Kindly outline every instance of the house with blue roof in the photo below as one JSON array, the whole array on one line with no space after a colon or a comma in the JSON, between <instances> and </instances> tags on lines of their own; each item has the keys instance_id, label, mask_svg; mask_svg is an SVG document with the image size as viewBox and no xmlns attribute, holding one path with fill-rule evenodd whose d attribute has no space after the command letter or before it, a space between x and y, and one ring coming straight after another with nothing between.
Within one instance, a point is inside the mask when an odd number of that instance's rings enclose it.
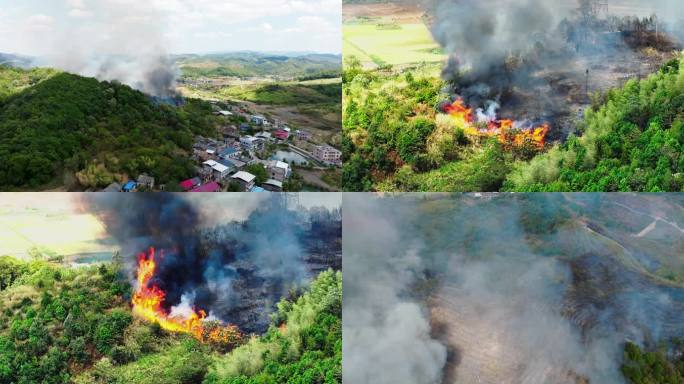
<instances>
[{"instance_id":1,"label":"house with blue roof","mask_svg":"<svg viewBox=\"0 0 684 384\"><path fill-rule=\"evenodd\" d=\"M241 156L240 155L240 150L236 148L232 147L228 147L218 152L218 157L221 159L227 160Z\"/></svg>"},{"instance_id":2,"label":"house with blue roof","mask_svg":"<svg viewBox=\"0 0 684 384\"><path fill-rule=\"evenodd\" d=\"M234 164L231 160L225 159L220 159L216 162L228 168L228 173L230 174L235 172L239 169L238 168L235 163Z\"/></svg>"},{"instance_id":3,"label":"house with blue roof","mask_svg":"<svg viewBox=\"0 0 684 384\"><path fill-rule=\"evenodd\" d=\"M134 181L129 181L122 187L122 191L125 192L131 192L135 191L137 187L137 183Z\"/></svg>"}]
</instances>

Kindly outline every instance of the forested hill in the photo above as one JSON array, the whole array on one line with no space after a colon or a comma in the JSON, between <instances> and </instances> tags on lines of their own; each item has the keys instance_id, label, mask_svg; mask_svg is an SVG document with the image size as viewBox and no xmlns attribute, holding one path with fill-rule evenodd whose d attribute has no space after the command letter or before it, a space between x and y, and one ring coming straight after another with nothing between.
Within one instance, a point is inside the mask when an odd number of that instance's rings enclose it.
<instances>
[{"instance_id":1,"label":"forested hill","mask_svg":"<svg viewBox=\"0 0 684 384\"><path fill-rule=\"evenodd\" d=\"M103 82L70 74L42 69L23 70L0 66L0 165L0 190L53 188L64 186L68 189L101 188L114 181L121 181L145 172L156 178L158 183L174 182L191 175L192 165L184 152L191 149L193 134L212 132L211 107L203 102L189 100L185 106L178 108L156 104L147 95L115 82Z\"/></svg>"},{"instance_id":2,"label":"forested hill","mask_svg":"<svg viewBox=\"0 0 684 384\"><path fill-rule=\"evenodd\" d=\"M588 111L585 119L580 126L581 136L575 137L528 162L516 165L509 176L504 189L523 192L544 191L601 191L674 192L684 190L684 98L684 56L665 64L661 70L645 79L628 81L623 87L611 90Z\"/></svg>"}]
</instances>

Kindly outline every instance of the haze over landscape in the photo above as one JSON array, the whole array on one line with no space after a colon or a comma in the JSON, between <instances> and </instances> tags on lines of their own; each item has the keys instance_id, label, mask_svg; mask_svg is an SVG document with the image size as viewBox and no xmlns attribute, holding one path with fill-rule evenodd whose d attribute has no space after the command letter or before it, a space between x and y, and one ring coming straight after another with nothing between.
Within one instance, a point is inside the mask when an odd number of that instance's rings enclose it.
<instances>
[{"instance_id":1,"label":"haze over landscape","mask_svg":"<svg viewBox=\"0 0 684 384\"><path fill-rule=\"evenodd\" d=\"M48 2L33 0L19 2L2 0L0 4L0 52L34 55L55 55L76 50L92 51L97 48L105 48L112 53L129 53L127 49L147 49L162 48L168 53L201 53L243 50L341 53L340 11L341 0L295 0L255 1L237 0L225 1L209 0L197 1L177 0L169 1L97 0L63 0Z\"/></svg>"}]
</instances>

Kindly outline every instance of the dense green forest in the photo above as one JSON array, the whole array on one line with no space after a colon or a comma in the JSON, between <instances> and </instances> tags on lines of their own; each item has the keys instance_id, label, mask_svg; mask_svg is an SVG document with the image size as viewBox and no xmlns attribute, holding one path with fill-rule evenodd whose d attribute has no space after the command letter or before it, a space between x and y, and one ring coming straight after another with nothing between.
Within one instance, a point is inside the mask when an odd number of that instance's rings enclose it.
<instances>
[{"instance_id":1,"label":"dense green forest","mask_svg":"<svg viewBox=\"0 0 684 384\"><path fill-rule=\"evenodd\" d=\"M577 128L578 134L561 144L550 146L541 151L531 146L505 149L496 139L472 139L443 121L436 112L438 103L449 97L441 92L445 85L435 75L435 70L421 66L400 72L363 70L357 60L351 58L345 63L344 80L343 143L345 158L343 185L345 190L436 191L684 191L684 71L679 71L684 58L667 63L660 71L643 80L630 80L622 87L595 97L596 101Z\"/></svg>"},{"instance_id":2,"label":"dense green forest","mask_svg":"<svg viewBox=\"0 0 684 384\"><path fill-rule=\"evenodd\" d=\"M184 55L176 58L178 64L181 68L184 76L191 77L205 76L210 77L224 76L245 78L256 77L277 76L302 80L339 77L341 72L341 56L331 54L269 54L253 52L235 52L231 53L202 55Z\"/></svg>"},{"instance_id":3,"label":"dense green forest","mask_svg":"<svg viewBox=\"0 0 684 384\"><path fill-rule=\"evenodd\" d=\"M684 345L680 340L674 343L674 348L679 350L679 356L674 358L669 358L665 350L645 351L638 346L632 343L626 343L624 351L624 361L622 367L622 372L629 384L680 384L684 383L684 355L682 355L682 349Z\"/></svg>"},{"instance_id":4,"label":"dense green forest","mask_svg":"<svg viewBox=\"0 0 684 384\"><path fill-rule=\"evenodd\" d=\"M630 80L622 88L611 90L591 109L587 111L585 119L580 126L581 137L572 137L564 144L556 147L527 163L516 164L506 184L506 189L520 191L640 191L651 192L684 190L684 58L667 63L658 73L643 80Z\"/></svg>"},{"instance_id":5,"label":"dense green forest","mask_svg":"<svg viewBox=\"0 0 684 384\"><path fill-rule=\"evenodd\" d=\"M122 181L145 172L156 178L158 184L173 183L192 175L192 164L187 155L195 134L214 135L215 131L210 105L197 100L188 100L186 105L179 108L153 102L147 95L116 82L100 82L94 79L43 69L22 70L0 66L0 162L5 165L0 168L0 188L4 190L29 189L64 186L68 189L101 188L114 181Z\"/></svg>"},{"instance_id":6,"label":"dense green forest","mask_svg":"<svg viewBox=\"0 0 684 384\"><path fill-rule=\"evenodd\" d=\"M265 335L252 337L247 343L226 354L189 336L169 334L156 325L144 323L132 316L129 304L130 287L121 274L119 263L76 269L66 268L40 260L25 262L5 256L0 259L0 384L59 383L193 384L198 383L341 383L341 272L322 272L305 292L281 301L273 318L273 325Z\"/></svg>"}]
</instances>

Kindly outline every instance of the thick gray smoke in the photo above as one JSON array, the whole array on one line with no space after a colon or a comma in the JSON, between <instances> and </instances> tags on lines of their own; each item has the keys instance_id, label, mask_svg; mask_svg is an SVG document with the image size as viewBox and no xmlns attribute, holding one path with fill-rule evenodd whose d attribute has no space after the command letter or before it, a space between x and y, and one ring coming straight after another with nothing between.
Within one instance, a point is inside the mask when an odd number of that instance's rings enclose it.
<instances>
[{"instance_id":1,"label":"thick gray smoke","mask_svg":"<svg viewBox=\"0 0 684 384\"><path fill-rule=\"evenodd\" d=\"M684 287L653 275L649 270L676 265L683 234L674 223L684 219L678 212L678 198L601 195L540 194L487 196L461 195L446 197L399 195L382 198L365 195L345 199L345 215L344 378L350 383L437 383L536 384L621 383L622 348L627 340L650 346L684 335ZM654 249L647 245L666 236L670 240Z\"/></svg>"},{"instance_id":2,"label":"thick gray smoke","mask_svg":"<svg viewBox=\"0 0 684 384\"><path fill-rule=\"evenodd\" d=\"M523 104L523 100L510 100L515 91L520 98L526 92L538 92L534 96L541 105L538 109L552 115L567 108L568 94L556 95L568 84L585 96L584 103L588 102L587 93L620 84L615 78L610 85L601 83L616 76L603 68L611 66L628 66L629 76L641 76L641 63L649 61L638 53L641 48L653 45L657 37L641 35L633 30L658 30L662 38L666 32L669 40L679 35L684 37L681 13L684 7L680 1L661 0L652 2L625 0L609 2L606 8L598 0L432 0L428 6L433 35L449 56L448 63L443 72L443 77L453 85L453 92L463 97L470 106L485 108L500 101ZM625 23L630 20L649 17L653 14L659 15L655 22L644 26L634 27ZM661 38L659 49L666 53L675 41L665 44ZM584 86L585 82L595 84L595 88ZM552 116L533 116L532 118L544 118Z\"/></svg>"},{"instance_id":3,"label":"thick gray smoke","mask_svg":"<svg viewBox=\"0 0 684 384\"><path fill-rule=\"evenodd\" d=\"M557 7L556 1L530 0L515 0L511 1L493 0L435 0L432 5L433 23L432 27L433 35L449 55L449 62L443 73L447 80L455 81L462 87L457 91L469 101L475 98L486 99L493 94L499 94L514 80L506 67L506 59L512 54L525 53L529 58L536 48L551 49L561 45L554 38L553 33L562 19L570 14L567 10Z\"/></svg>"},{"instance_id":4,"label":"thick gray smoke","mask_svg":"<svg viewBox=\"0 0 684 384\"><path fill-rule=\"evenodd\" d=\"M70 72L109 81L116 80L151 95L161 97L176 96L176 82L180 71L165 49L167 45L163 32L163 27L167 21L164 15L156 6L154 2L125 0L119 1L106 1L84 0L71 2L75 8L71 11L74 16L78 16L78 22L61 24L58 33L45 39L54 39L51 52L37 64L55 66Z\"/></svg>"},{"instance_id":5,"label":"thick gray smoke","mask_svg":"<svg viewBox=\"0 0 684 384\"><path fill-rule=\"evenodd\" d=\"M405 241L390 211L381 212L367 194L347 194L344 198L345 216L343 224L343 268L344 272L343 317L343 379L345 383L401 384L436 383L440 381L447 354L446 348L431 336L427 307L410 295L410 285L426 271L419 254L420 242Z\"/></svg>"},{"instance_id":6,"label":"thick gray smoke","mask_svg":"<svg viewBox=\"0 0 684 384\"><path fill-rule=\"evenodd\" d=\"M248 331L263 331L268 326L270 313L274 305L292 289L300 287L312 277L307 258L308 251L303 244L315 235L312 220L308 210L295 211L288 203L286 195L276 194L263 197L244 196L242 202L227 198L222 205L217 199L210 199L214 210L231 210L231 205L238 204L259 205L245 219L207 227L207 221L216 222L216 212L209 221L202 213L200 202L179 194L88 194L83 197L84 210L96 215L103 223L107 232L119 245L132 278L136 270L136 256L152 247L156 249L158 270L152 282L167 293L164 305L168 311L181 312L195 306L206 310L212 316L237 325ZM333 232L323 241L332 242L340 236L340 232ZM325 221L315 225L326 226Z\"/></svg>"}]
</instances>

